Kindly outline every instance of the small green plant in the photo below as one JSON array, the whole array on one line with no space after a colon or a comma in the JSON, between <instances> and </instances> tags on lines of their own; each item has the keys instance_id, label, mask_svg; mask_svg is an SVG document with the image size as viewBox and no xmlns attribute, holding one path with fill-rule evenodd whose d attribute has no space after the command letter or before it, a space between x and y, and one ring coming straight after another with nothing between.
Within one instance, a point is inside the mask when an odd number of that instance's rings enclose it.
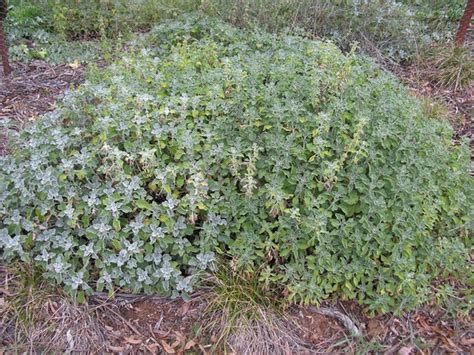
<instances>
[{"instance_id":1,"label":"small green plant","mask_svg":"<svg viewBox=\"0 0 474 355\"><path fill-rule=\"evenodd\" d=\"M331 297L356 300L374 313L413 308L432 296L431 281L453 275L463 279L469 274L467 260L472 243L469 238L473 184L469 174L470 160L467 145L454 145L449 123L425 116L423 107L396 80L366 59L352 53L345 57L333 44L293 36L273 35L263 32L245 32L217 21L189 16L182 20L166 22L130 44L130 51L106 69L91 69L86 82L77 91L68 94L59 109L32 123L18 135L12 130L11 155L0 158L0 242L4 261L21 260L41 267L47 279L53 280L78 298L101 289L154 293L186 297L202 274L222 254L235 271L251 274L259 270L258 281L265 290L282 290L287 302L318 303Z\"/></svg>"}]
</instances>

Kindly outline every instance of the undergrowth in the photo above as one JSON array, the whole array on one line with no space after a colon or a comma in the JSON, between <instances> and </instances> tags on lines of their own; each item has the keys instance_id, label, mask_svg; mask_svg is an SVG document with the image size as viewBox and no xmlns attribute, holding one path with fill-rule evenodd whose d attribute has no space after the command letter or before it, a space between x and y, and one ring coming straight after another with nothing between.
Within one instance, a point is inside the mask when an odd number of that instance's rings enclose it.
<instances>
[{"instance_id":1,"label":"undergrowth","mask_svg":"<svg viewBox=\"0 0 474 355\"><path fill-rule=\"evenodd\" d=\"M464 0L435 1L419 0L415 1L395 0L370 1L364 0L233 0L136 0L132 1L108 0L75 1L71 0L38 0L34 2L22 0L10 0L10 12L6 23L9 40L13 43L11 52L14 58L25 60L37 58L49 58L58 63L62 57L57 57L55 48L72 40L79 47L82 41L113 39L119 37L127 37L133 32L146 31L162 20L175 17L181 14L193 11L199 11L209 16L214 16L241 27L250 28L257 26L273 32L303 30L307 35L332 39L337 45L345 50L350 50L355 40L365 53L383 60L389 59L398 62L414 61L431 44L442 44L452 39L465 5ZM83 60L101 55L96 50L86 47Z\"/></svg>"},{"instance_id":2,"label":"undergrowth","mask_svg":"<svg viewBox=\"0 0 474 355\"><path fill-rule=\"evenodd\" d=\"M196 10L198 2L193 0L146 0L130 1L118 0L108 1L94 0L86 1L64 0L39 0L34 2L22 0L9 0L9 10L5 25L8 40L10 44L10 54L14 60L28 61L36 59L44 59L56 64L61 64L78 60L82 62L91 62L104 57L117 43L129 39L132 33L146 31L163 19L171 18L188 11Z\"/></svg>"},{"instance_id":3,"label":"undergrowth","mask_svg":"<svg viewBox=\"0 0 474 355\"><path fill-rule=\"evenodd\" d=\"M2 299L4 303L0 309L0 338L2 345L2 349L8 353L27 353L46 352L44 353L98 351L103 345L105 340L103 328L96 319L94 312L87 304L79 305L60 289L43 279L41 270L31 265L25 264L14 264L1 276L8 277L8 282L4 284Z\"/></svg>"},{"instance_id":4,"label":"undergrowth","mask_svg":"<svg viewBox=\"0 0 474 355\"><path fill-rule=\"evenodd\" d=\"M309 350L309 346L302 341L295 332L298 326L293 320L285 316L283 305L279 303L278 298L263 289L261 284L255 275L232 272L223 264L217 272L212 274L206 281L203 294L207 304L204 315L203 333L215 336L213 351L230 352L241 354L282 354L289 350L293 352L301 352L305 350Z\"/></svg>"},{"instance_id":5,"label":"undergrowth","mask_svg":"<svg viewBox=\"0 0 474 355\"><path fill-rule=\"evenodd\" d=\"M355 0L276 0L212 0L203 2L203 8L206 13L211 14L242 27L258 26L273 32L288 29L301 28L307 34L321 38L330 38L344 50L349 50L354 42L358 42L365 54L398 62L411 61L429 44L447 42L454 34L457 21L461 17L464 6L463 0L437 1L408 1L386 0L379 1Z\"/></svg>"},{"instance_id":6,"label":"undergrowth","mask_svg":"<svg viewBox=\"0 0 474 355\"><path fill-rule=\"evenodd\" d=\"M221 253L233 269L248 273L259 269L258 280L266 290L283 289L287 302L318 303L330 297L356 300L371 312L402 311L424 303L432 296L431 281L453 275L467 282L469 266L472 184L467 145L456 146L451 141L452 131L446 121L424 117L422 104L410 97L396 79L378 69L368 59L351 54L344 56L334 45L296 37L242 31L214 20L188 17L164 23L133 43L129 53L105 70L90 69L88 81L78 90L67 95L59 109L35 121L16 137L12 130L11 155L0 158L0 239L4 263L14 259L32 263L44 270L44 275L80 300L95 290L124 290L186 297L204 270L208 270Z\"/></svg>"}]
</instances>

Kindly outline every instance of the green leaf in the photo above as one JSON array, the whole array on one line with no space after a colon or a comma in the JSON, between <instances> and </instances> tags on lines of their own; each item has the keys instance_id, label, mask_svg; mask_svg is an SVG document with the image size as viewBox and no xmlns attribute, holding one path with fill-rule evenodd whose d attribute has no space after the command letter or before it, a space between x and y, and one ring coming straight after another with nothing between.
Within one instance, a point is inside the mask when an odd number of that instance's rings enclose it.
<instances>
[{"instance_id":1,"label":"green leaf","mask_svg":"<svg viewBox=\"0 0 474 355\"><path fill-rule=\"evenodd\" d=\"M113 222L113 227L117 232L121 230L121 224L119 219L114 219Z\"/></svg>"},{"instance_id":2,"label":"green leaf","mask_svg":"<svg viewBox=\"0 0 474 355\"><path fill-rule=\"evenodd\" d=\"M111 242L111 243L113 247L116 251L120 251L122 248L121 242L119 240L115 239L114 238Z\"/></svg>"},{"instance_id":3,"label":"green leaf","mask_svg":"<svg viewBox=\"0 0 474 355\"><path fill-rule=\"evenodd\" d=\"M90 216L88 215L83 215L82 218L82 223L84 228L87 228L89 226L90 222Z\"/></svg>"},{"instance_id":4,"label":"green leaf","mask_svg":"<svg viewBox=\"0 0 474 355\"><path fill-rule=\"evenodd\" d=\"M78 304L84 304L86 300L84 291L78 291L77 293L76 300Z\"/></svg>"},{"instance_id":5,"label":"green leaf","mask_svg":"<svg viewBox=\"0 0 474 355\"><path fill-rule=\"evenodd\" d=\"M136 200L135 202L138 208L139 207L141 209L145 209L150 210L152 209L152 205L150 203L143 199L139 199L141 200Z\"/></svg>"}]
</instances>

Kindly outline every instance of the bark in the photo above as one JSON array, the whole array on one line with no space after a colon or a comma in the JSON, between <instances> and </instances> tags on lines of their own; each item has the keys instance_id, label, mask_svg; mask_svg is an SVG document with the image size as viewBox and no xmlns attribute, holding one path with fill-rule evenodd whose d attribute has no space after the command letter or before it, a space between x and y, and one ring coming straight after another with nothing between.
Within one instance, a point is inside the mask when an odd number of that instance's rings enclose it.
<instances>
[{"instance_id":1,"label":"bark","mask_svg":"<svg viewBox=\"0 0 474 355\"><path fill-rule=\"evenodd\" d=\"M9 75L11 72L11 68L9 64L8 55L8 51L7 49L5 35L3 29L3 20L5 19L7 12L7 0L0 0L0 55L2 59L3 68L3 72L5 76Z\"/></svg>"},{"instance_id":2,"label":"bark","mask_svg":"<svg viewBox=\"0 0 474 355\"><path fill-rule=\"evenodd\" d=\"M468 0L464 13L460 21L458 30L456 36L455 40L455 44L458 46L462 46L465 40L465 36L468 29L470 25L471 19L474 13L474 0Z\"/></svg>"},{"instance_id":3,"label":"bark","mask_svg":"<svg viewBox=\"0 0 474 355\"><path fill-rule=\"evenodd\" d=\"M4 75L7 76L11 73L11 68L9 63L7 46L6 45L5 35L3 29L3 21L0 20L0 56L2 57L3 71Z\"/></svg>"},{"instance_id":4,"label":"bark","mask_svg":"<svg viewBox=\"0 0 474 355\"><path fill-rule=\"evenodd\" d=\"M7 1L5 0L0 0L0 21L3 21L5 19L7 12Z\"/></svg>"}]
</instances>

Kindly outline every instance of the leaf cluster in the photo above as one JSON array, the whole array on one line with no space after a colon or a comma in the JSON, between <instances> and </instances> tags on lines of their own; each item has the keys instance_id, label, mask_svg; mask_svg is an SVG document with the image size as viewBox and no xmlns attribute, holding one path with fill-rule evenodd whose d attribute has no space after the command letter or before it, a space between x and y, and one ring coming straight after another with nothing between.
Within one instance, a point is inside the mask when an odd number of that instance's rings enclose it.
<instances>
[{"instance_id":1,"label":"leaf cluster","mask_svg":"<svg viewBox=\"0 0 474 355\"><path fill-rule=\"evenodd\" d=\"M108 68L91 70L87 82L66 96L60 108L32 123L12 141L12 155L0 157L0 243L4 260L18 259L42 267L46 276L77 296L104 288L187 296L203 270L209 270L217 258L225 259L231 269L256 273L263 289L283 291L290 301L314 304L333 296L357 300L374 312L410 308L424 302L431 293L430 283L436 278L469 274L467 261L472 244L468 237L473 184L469 174L469 153L466 145L456 146L451 141L452 130L445 121L423 117L423 107L392 77L361 56L342 54L333 44L259 32L245 32L217 21L190 17L160 25L134 43L132 50Z\"/></svg>"}]
</instances>

